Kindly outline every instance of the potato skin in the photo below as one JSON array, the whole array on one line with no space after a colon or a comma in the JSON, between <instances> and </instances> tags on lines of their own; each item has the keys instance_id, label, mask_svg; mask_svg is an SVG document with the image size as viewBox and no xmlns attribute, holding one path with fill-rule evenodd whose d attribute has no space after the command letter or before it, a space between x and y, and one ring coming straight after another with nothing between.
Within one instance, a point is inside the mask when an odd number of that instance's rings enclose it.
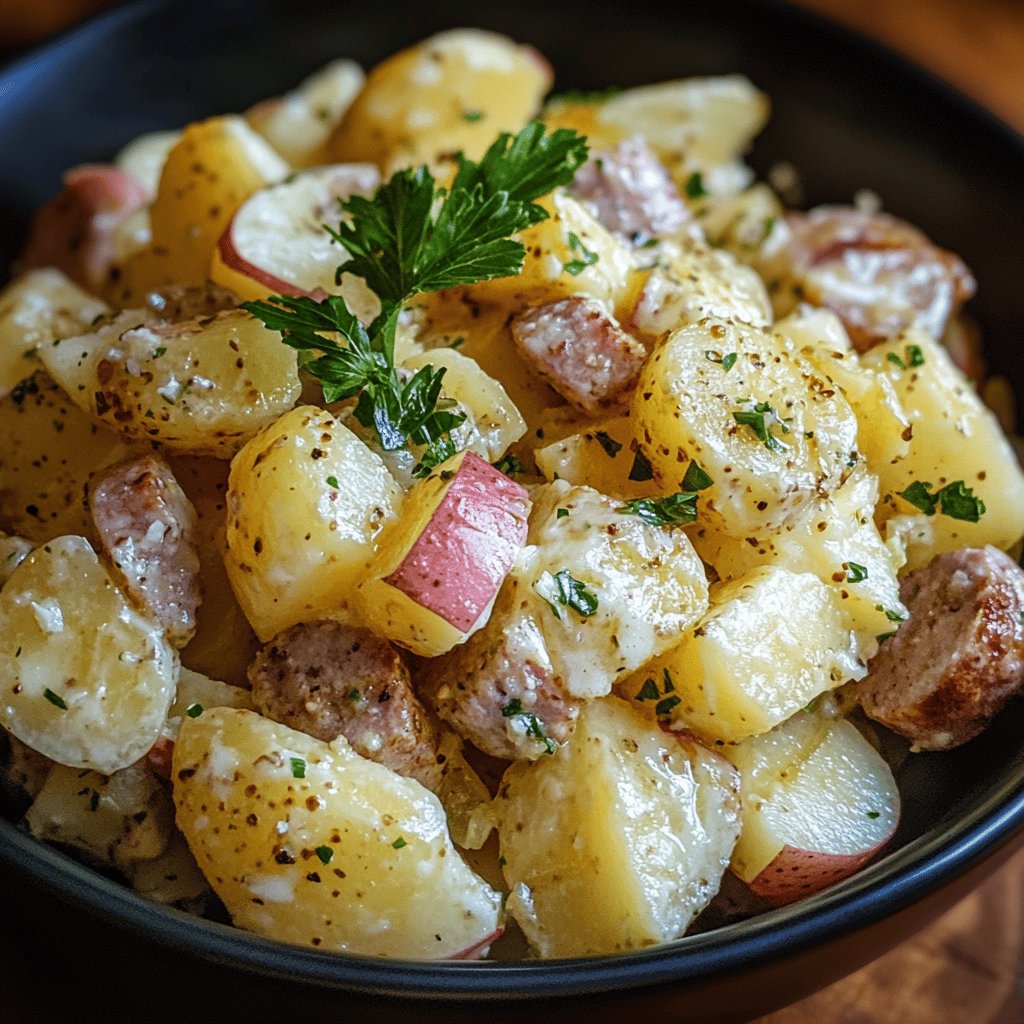
<instances>
[{"instance_id":1,"label":"potato skin","mask_svg":"<svg viewBox=\"0 0 1024 1024\"><path fill-rule=\"evenodd\" d=\"M466 866L450 841L441 804L423 787L355 754L342 738L328 744L245 710L218 708L184 721L175 747L172 771L177 820L202 870L239 927L284 941L337 952L425 959L445 958L475 945L497 931L500 897Z\"/></svg>"}]
</instances>

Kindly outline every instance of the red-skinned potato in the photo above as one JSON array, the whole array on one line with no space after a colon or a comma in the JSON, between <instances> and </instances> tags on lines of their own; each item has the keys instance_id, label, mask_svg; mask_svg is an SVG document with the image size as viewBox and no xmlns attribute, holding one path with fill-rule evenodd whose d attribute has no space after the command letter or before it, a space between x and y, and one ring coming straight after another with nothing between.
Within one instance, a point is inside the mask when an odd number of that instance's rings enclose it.
<instances>
[{"instance_id":1,"label":"red-skinned potato","mask_svg":"<svg viewBox=\"0 0 1024 1024\"><path fill-rule=\"evenodd\" d=\"M775 907L799 900L849 877L879 852L895 832L900 817L900 798L893 775L883 758L852 724L836 716L831 704L817 712L800 712L772 731L745 741L725 752L740 771L744 826L732 858L732 869L758 895Z\"/></svg>"},{"instance_id":2,"label":"red-skinned potato","mask_svg":"<svg viewBox=\"0 0 1024 1024\"><path fill-rule=\"evenodd\" d=\"M362 616L379 634L423 656L435 656L451 649L485 623L495 596L526 540L530 502L526 490L474 453L466 450L447 460L407 494L399 519L384 530L368 576L356 592Z\"/></svg>"}]
</instances>

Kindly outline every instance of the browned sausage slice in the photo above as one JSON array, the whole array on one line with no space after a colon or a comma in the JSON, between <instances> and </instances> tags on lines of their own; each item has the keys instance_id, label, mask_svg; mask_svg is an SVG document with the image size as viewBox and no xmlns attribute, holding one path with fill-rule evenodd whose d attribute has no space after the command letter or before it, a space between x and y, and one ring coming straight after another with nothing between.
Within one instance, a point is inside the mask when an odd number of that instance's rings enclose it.
<instances>
[{"instance_id":1,"label":"browned sausage slice","mask_svg":"<svg viewBox=\"0 0 1024 1024\"><path fill-rule=\"evenodd\" d=\"M23 254L25 268L53 266L62 270L72 279L89 290L95 290L105 282L115 256L114 240L117 229L126 218L150 201L145 187L126 172L113 165L93 164L74 168L64 173L64 190L35 214Z\"/></svg>"},{"instance_id":2,"label":"browned sausage slice","mask_svg":"<svg viewBox=\"0 0 1024 1024\"><path fill-rule=\"evenodd\" d=\"M856 348L861 352L912 327L922 328L938 339L965 300L973 296L976 284L969 270L958 256L933 244L920 230L886 213L869 213L852 208L825 206L803 213L789 213L786 219L792 233L787 255L793 285L802 299L830 308L841 318Z\"/></svg>"},{"instance_id":3,"label":"browned sausage slice","mask_svg":"<svg viewBox=\"0 0 1024 1024\"><path fill-rule=\"evenodd\" d=\"M327 742L343 735L357 753L436 790L443 774L438 760L440 738L435 725L412 690L408 669L398 651L388 642L366 629L328 620L293 625L262 647L248 671L254 703L265 716Z\"/></svg>"},{"instance_id":4,"label":"browned sausage slice","mask_svg":"<svg viewBox=\"0 0 1024 1024\"><path fill-rule=\"evenodd\" d=\"M914 749L937 750L953 748L976 736L1024 684L1024 572L1010 557L992 546L981 549L966 549L940 554L928 566L908 574L901 583L901 597L911 615L892 638L883 643L858 691L864 710L872 718L914 741Z\"/></svg>"},{"instance_id":5,"label":"browned sausage slice","mask_svg":"<svg viewBox=\"0 0 1024 1024\"><path fill-rule=\"evenodd\" d=\"M199 580L200 563L195 539L196 514L165 460L154 454L140 454L117 463L95 476L89 486L89 506L102 551L113 567L128 596L164 628L171 642L180 648L188 642L196 629L196 612L201 599Z\"/></svg>"},{"instance_id":6,"label":"browned sausage slice","mask_svg":"<svg viewBox=\"0 0 1024 1024\"><path fill-rule=\"evenodd\" d=\"M647 354L643 346L623 330L595 299L574 296L526 311L515 318L511 326L516 347L528 365L568 401L585 412L594 413L625 407Z\"/></svg>"},{"instance_id":7,"label":"browned sausage slice","mask_svg":"<svg viewBox=\"0 0 1024 1024\"><path fill-rule=\"evenodd\" d=\"M538 757L568 739L579 712L579 703L569 696L560 677L552 671L537 626L529 619L513 619L502 628L490 625L452 652L431 662L418 682L418 690L429 705L464 738L489 755L508 760Z\"/></svg>"},{"instance_id":8,"label":"browned sausage slice","mask_svg":"<svg viewBox=\"0 0 1024 1024\"><path fill-rule=\"evenodd\" d=\"M576 174L572 187L575 196L592 204L601 223L610 230L642 243L652 236L669 234L681 228L690 218L689 212L668 172L647 145L639 138L632 138L619 143L615 150L595 154Z\"/></svg>"}]
</instances>

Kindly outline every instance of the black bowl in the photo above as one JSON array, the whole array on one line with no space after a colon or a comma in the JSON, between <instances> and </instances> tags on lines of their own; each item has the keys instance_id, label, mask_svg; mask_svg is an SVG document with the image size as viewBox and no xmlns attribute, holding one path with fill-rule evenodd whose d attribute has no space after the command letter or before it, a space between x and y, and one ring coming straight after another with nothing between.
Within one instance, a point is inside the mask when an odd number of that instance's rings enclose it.
<instances>
[{"instance_id":1,"label":"black bowl","mask_svg":"<svg viewBox=\"0 0 1024 1024\"><path fill-rule=\"evenodd\" d=\"M760 172L783 158L801 170L808 202L847 201L861 186L876 190L890 208L967 258L982 285L972 311L983 326L992 365L1024 393L1024 362L1018 358L1018 333L1024 325L1024 290L1019 285L1024 247L1024 143L1008 129L957 94L880 48L799 11L775 4L724 0L692 10L679 2L610 7L581 3L566 11L550 3L391 3L378 10L341 2L251 0L214 5L149 0L110 13L8 68L0 77L0 267L14 258L28 214L56 190L63 167L105 157L138 133L246 105L288 87L332 57L349 54L368 64L437 29L471 22L534 43L554 62L561 88L627 85L693 74L744 72L772 96L776 114L751 157ZM311 1014L375 1019L476 1020L550 1016L572 1010L615 1019L641 1008L670 1020L730 1021L747 1019L808 994L881 954L946 908L1019 846L1024 818L1024 706L1016 704L981 737L955 753L912 756L900 771L905 817L890 853L852 879L802 903L708 933L629 955L547 963L427 964L335 956L278 944L148 903L0 820L0 931L19 952L19 989L31 988L42 1019L106 1008L117 1019L276 1020Z\"/></svg>"}]
</instances>

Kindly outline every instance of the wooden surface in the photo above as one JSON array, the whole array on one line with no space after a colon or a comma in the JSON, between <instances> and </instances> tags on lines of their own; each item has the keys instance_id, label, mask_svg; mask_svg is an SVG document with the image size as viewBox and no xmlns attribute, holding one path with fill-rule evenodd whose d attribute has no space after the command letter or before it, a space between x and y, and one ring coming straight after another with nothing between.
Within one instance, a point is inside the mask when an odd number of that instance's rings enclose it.
<instances>
[{"instance_id":1,"label":"wooden surface","mask_svg":"<svg viewBox=\"0 0 1024 1024\"><path fill-rule=\"evenodd\" d=\"M872 965L797 1005L764 1018L757 1024L1021 1024L1024 1020L1024 980L1021 972L1024 943L1024 857L1022 853L940 921ZM1024 0L799 0L803 5L834 16L904 53L949 80L1024 133ZM0 0L0 45L20 43L55 30L68 15L83 14L104 4L97 0ZM21 1024L32 1019L8 1003L0 1008L1 1024Z\"/></svg>"}]
</instances>

